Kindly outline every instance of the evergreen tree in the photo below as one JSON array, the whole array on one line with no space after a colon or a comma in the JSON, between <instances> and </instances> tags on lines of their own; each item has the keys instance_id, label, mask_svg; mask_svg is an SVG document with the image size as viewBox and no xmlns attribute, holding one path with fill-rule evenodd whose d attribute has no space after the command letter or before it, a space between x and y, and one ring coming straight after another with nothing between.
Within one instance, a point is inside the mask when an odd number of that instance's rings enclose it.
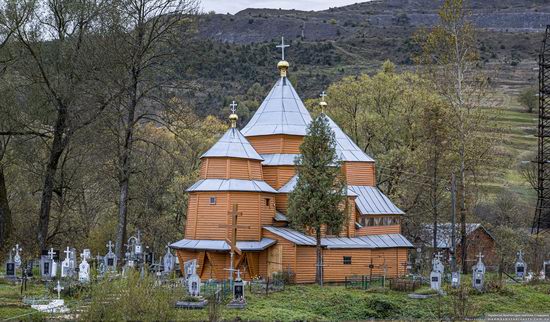
<instances>
[{"instance_id":1,"label":"evergreen tree","mask_svg":"<svg viewBox=\"0 0 550 322\"><path fill-rule=\"evenodd\" d=\"M296 186L289 198L289 209L288 214L291 227L300 230L308 230L314 233L316 238L316 253L317 257L316 282L322 284L321 234L324 229L328 233L337 234L341 229L345 219L342 204L345 198L345 182L341 173L341 166L338 160L335 147L336 144L334 134L325 115L321 114L309 125L307 134L300 148L301 155L296 160L298 178Z\"/></svg>"}]
</instances>

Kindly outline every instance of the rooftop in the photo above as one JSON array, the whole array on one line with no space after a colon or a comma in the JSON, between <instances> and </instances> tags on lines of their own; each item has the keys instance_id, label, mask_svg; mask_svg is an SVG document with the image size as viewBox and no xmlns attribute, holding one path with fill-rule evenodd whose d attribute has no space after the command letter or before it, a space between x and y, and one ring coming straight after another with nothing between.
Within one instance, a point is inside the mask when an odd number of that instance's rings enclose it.
<instances>
[{"instance_id":1,"label":"rooftop","mask_svg":"<svg viewBox=\"0 0 550 322\"><path fill-rule=\"evenodd\" d=\"M201 156L201 158L210 157L228 157L260 160L264 160L256 151L245 137L241 133L237 128L230 128L208 151Z\"/></svg>"}]
</instances>

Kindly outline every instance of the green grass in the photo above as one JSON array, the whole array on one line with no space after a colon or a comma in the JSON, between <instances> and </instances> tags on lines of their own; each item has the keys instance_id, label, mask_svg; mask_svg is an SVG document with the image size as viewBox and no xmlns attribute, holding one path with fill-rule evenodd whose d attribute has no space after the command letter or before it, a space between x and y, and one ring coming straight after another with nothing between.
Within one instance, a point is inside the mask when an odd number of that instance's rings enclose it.
<instances>
[{"instance_id":1,"label":"green grass","mask_svg":"<svg viewBox=\"0 0 550 322\"><path fill-rule=\"evenodd\" d=\"M348 289L342 286L326 286L322 288L315 285L298 285L286 287L285 291L263 295L246 294L248 305L245 310L231 310L222 305L221 315L224 320L233 320L239 318L243 320L278 320L283 321L306 320L317 320L321 321L336 320L385 319L418 320L436 320L440 318L448 318L453 316L453 297L448 295L440 297L436 296L428 299L410 299L405 292L401 292L378 289L368 291ZM480 293L470 290L468 303L471 307L472 317L480 317L490 313L550 313L550 284L540 284L536 285L509 285L499 292ZM33 312L30 308L22 305L18 285L0 284L0 320ZM208 310L192 310L174 309L178 320L187 321L208 320ZM41 284L30 285L28 295L40 296L46 291ZM45 317L37 314L22 316L22 319L39 319ZM467 276L463 282L469 283ZM418 292L426 291L426 286Z\"/></svg>"}]
</instances>

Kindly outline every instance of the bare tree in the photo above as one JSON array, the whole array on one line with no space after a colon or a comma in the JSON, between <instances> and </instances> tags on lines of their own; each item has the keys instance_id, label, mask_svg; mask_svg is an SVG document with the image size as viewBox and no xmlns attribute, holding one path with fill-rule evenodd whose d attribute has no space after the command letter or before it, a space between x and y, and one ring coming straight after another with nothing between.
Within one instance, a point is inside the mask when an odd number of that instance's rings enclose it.
<instances>
[{"instance_id":1,"label":"bare tree","mask_svg":"<svg viewBox=\"0 0 550 322\"><path fill-rule=\"evenodd\" d=\"M118 140L117 178L119 190L118 211L118 220L116 232L115 252L119 257L122 253L122 247L126 238L130 182L132 174L132 155L134 147L136 126L141 122L151 121L163 124L158 112L155 108L162 106L162 90L172 83L169 77L162 78L158 76L167 74L166 64L175 57L177 52L173 42L183 39L186 29L191 29L193 18L197 9L197 2L193 0L122 0L117 2L116 12L118 16L116 20L118 26L112 29L117 31L111 41L111 49L118 64L116 78L111 81L125 92L116 110L117 116L114 126L117 130Z\"/></svg>"},{"instance_id":2,"label":"bare tree","mask_svg":"<svg viewBox=\"0 0 550 322\"><path fill-rule=\"evenodd\" d=\"M108 69L108 63L102 53L102 48L95 45L95 39L102 29L105 13L112 7L112 1L106 0L93 1L71 0L47 1L29 1L15 8L15 13L8 17L8 24L15 27L12 35L18 43L17 49L18 63L16 64L18 80L17 84L11 85L20 97L26 97L27 101L21 102L20 111L29 111L27 104L32 101L34 109L27 114L21 113L15 117L26 116L18 121L22 126L30 122L40 123L50 133L51 139L44 141L48 149L48 155L45 163L39 214L37 223L39 247L45 249L49 236L49 226L51 207L60 159L74 134L80 129L92 123L117 95L113 92L105 89L100 76L103 70Z\"/></svg>"}]
</instances>

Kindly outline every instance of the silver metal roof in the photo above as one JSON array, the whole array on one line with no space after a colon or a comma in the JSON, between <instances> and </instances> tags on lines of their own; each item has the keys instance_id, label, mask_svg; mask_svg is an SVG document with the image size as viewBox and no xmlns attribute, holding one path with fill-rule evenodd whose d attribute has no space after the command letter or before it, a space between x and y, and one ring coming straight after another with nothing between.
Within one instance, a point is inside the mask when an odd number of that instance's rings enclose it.
<instances>
[{"instance_id":1,"label":"silver metal roof","mask_svg":"<svg viewBox=\"0 0 550 322\"><path fill-rule=\"evenodd\" d=\"M199 240L183 239L179 241L171 244L170 243L170 248L177 249L205 250L226 251L230 251L230 245L226 241L222 240ZM237 241L237 247L242 251L260 251L265 249L271 246L276 243L276 240L271 239L267 238L263 238L259 241Z\"/></svg>"},{"instance_id":2,"label":"silver metal roof","mask_svg":"<svg viewBox=\"0 0 550 322\"><path fill-rule=\"evenodd\" d=\"M244 136L253 136L279 134L296 135L305 136L307 127L311 121L311 117L289 80L285 77L281 77L277 82L265 99L249 122L241 131Z\"/></svg>"},{"instance_id":3,"label":"silver metal roof","mask_svg":"<svg viewBox=\"0 0 550 322\"><path fill-rule=\"evenodd\" d=\"M274 218L275 221L282 222L288 222L288 220L287 216L282 213L278 211L276 211Z\"/></svg>"},{"instance_id":4,"label":"silver metal roof","mask_svg":"<svg viewBox=\"0 0 550 322\"><path fill-rule=\"evenodd\" d=\"M392 203L389 198L382 193L378 188L369 186L348 186L348 189L356 193L357 197L355 201L357 206L359 210L362 215L382 215L386 214L397 215L402 215L405 213Z\"/></svg>"},{"instance_id":5,"label":"silver metal roof","mask_svg":"<svg viewBox=\"0 0 550 322\"><path fill-rule=\"evenodd\" d=\"M450 248L452 244L452 227L451 223L440 223L437 227L437 248ZM420 238L424 244L433 247L433 224L424 224L420 234ZM466 223L466 234L468 235L480 228L484 230L492 237L492 235L479 223ZM460 244L460 224L455 224L455 241L456 245Z\"/></svg>"},{"instance_id":6,"label":"silver metal roof","mask_svg":"<svg viewBox=\"0 0 550 322\"><path fill-rule=\"evenodd\" d=\"M335 135L336 147L336 151L340 160L342 161L353 162L361 161L362 162L374 162L374 160L359 148L348 135L343 132L343 131L330 117L326 116L329 122L331 128Z\"/></svg>"},{"instance_id":7,"label":"silver metal roof","mask_svg":"<svg viewBox=\"0 0 550 322\"><path fill-rule=\"evenodd\" d=\"M402 234L384 234L382 235L373 235L349 238L347 237L326 237L321 239L321 245L329 249L335 249L366 248L388 248L401 247L412 248L413 246ZM263 228L298 245L305 246L316 246L315 238L311 237L292 229L284 227L275 227L269 226Z\"/></svg>"},{"instance_id":8,"label":"silver metal roof","mask_svg":"<svg viewBox=\"0 0 550 322\"><path fill-rule=\"evenodd\" d=\"M208 151L201 156L201 158L208 157L228 157L260 160L264 160L256 151L245 137L241 133L237 128L230 128Z\"/></svg>"},{"instance_id":9,"label":"silver metal roof","mask_svg":"<svg viewBox=\"0 0 550 322\"><path fill-rule=\"evenodd\" d=\"M254 180L230 179L201 179L194 184L186 190L187 192L198 191L241 191L262 192L266 192L275 193L278 191L275 190L264 181Z\"/></svg>"},{"instance_id":10,"label":"silver metal roof","mask_svg":"<svg viewBox=\"0 0 550 322\"><path fill-rule=\"evenodd\" d=\"M262 165L267 166L292 165L296 164L294 162L295 158L299 156L299 154L262 154L261 156L263 159Z\"/></svg>"},{"instance_id":11,"label":"silver metal roof","mask_svg":"<svg viewBox=\"0 0 550 322\"><path fill-rule=\"evenodd\" d=\"M278 193L291 193L295 188L297 183L298 175L295 175L284 185L278 190ZM353 190L349 189L349 185L347 191L347 196L359 196Z\"/></svg>"}]
</instances>

